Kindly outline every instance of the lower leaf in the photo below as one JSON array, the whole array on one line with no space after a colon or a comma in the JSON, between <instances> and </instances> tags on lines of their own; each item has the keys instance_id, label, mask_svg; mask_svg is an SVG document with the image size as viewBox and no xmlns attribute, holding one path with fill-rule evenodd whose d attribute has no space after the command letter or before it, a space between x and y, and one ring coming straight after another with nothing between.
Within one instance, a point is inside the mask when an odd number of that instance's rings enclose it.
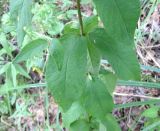
<instances>
[{"instance_id":1,"label":"lower leaf","mask_svg":"<svg viewBox=\"0 0 160 131\"><path fill-rule=\"evenodd\" d=\"M71 131L90 131L90 126L88 122L84 120L77 120L77 121L72 124L71 123L70 130Z\"/></svg>"},{"instance_id":2,"label":"lower leaf","mask_svg":"<svg viewBox=\"0 0 160 131\"><path fill-rule=\"evenodd\" d=\"M113 102L112 97L108 91L104 83L98 78L94 78L93 80L88 80L87 86L86 99L86 103L85 105L87 110L90 115L100 119L104 119L102 118L105 117L107 113L110 113L112 111L114 103L113 105Z\"/></svg>"},{"instance_id":3,"label":"lower leaf","mask_svg":"<svg viewBox=\"0 0 160 131\"><path fill-rule=\"evenodd\" d=\"M105 85L106 85L107 89L112 96L112 94L116 86L116 83L117 79L116 75L111 72L107 71L103 72L105 73L102 73L99 75L101 80L102 80Z\"/></svg>"},{"instance_id":4,"label":"lower leaf","mask_svg":"<svg viewBox=\"0 0 160 131\"><path fill-rule=\"evenodd\" d=\"M73 124L73 122L78 120L79 119L81 118L79 117L84 117L86 114L86 112L79 102L74 102L76 103L73 103L70 109L66 112L62 114L63 118L63 122L65 126L65 127L69 127L72 122Z\"/></svg>"},{"instance_id":5,"label":"lower leaf","mask_svg":"<svg viewBox=\"0 0 160 131\"><path fill-rule=\"evenodd\" d=\"M102 120L103 125L105 126L107 131L121 131L121 130L115 118L110 114L109 114L105 117L106 118Z\"/></svg>"}]
</instances>

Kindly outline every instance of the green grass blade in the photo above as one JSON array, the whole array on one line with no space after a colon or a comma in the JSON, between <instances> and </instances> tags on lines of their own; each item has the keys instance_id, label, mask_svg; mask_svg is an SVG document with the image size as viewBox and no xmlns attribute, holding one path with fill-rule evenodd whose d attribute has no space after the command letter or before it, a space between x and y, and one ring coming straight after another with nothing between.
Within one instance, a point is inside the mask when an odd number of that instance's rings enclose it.
<instances>
[{"instance_id":1,"label":"green grass blade","mask_svg":"<svg viewBox=\"0 0 160 131\"><path fill-rule=\"evenodd\" d=\"M10 91L19 90L23 89L36 88L44 87L47 85L44 83L37 83L35 84L31 84L18 86L14 88L6 88L2 86L0 89L0 93L1 95L9 92Z\"/></svg>"},{"instance_id":2,"label":"green grass blade","mask_svg":"<svg viewBox=\"0 0 160 131\"><path fill-rule=\"evenodd\" d=\"M155 88L160 89L160 84L151 82L147 82L133 81L129 81L119 80L117 83L117 85L122 86L129 86L138 87L151 88Z\"/></svg>"},{"instance_id":3,"label":"green grass blade","mask_svg":"<svg viewBox=\"0 0 160 131\"><path fill-rule=\"evenodd\" d=\"M150 131L157 126L159 126L160 125L160 121L156 122L148 126L144 129L141 131Z\"/></svg>"},{"instance_id":4,"label":"green grass blade","mask_svg":"<svg viewBox=\"0 0 160 131\"><path fill-rule=\"evenodd\" d=\"M125 104L118 104L113 107L118 109L132 107L139 106L151 104L155 104L160 103L160 100L154 99L156 100L150 100L138 102L127 103Z\"/></svg>"}]
</instances>

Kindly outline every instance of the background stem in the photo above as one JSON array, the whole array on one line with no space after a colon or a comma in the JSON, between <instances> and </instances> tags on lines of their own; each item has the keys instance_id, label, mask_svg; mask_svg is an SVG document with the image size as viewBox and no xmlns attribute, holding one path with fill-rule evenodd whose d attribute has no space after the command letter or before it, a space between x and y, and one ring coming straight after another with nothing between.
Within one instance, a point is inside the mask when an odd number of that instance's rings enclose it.
<instances>
[{"instance_id":1,"label":"background stem","mask_svg":"<svg viewBox=\"0 0 160 131\"><path fill-rule=\"evenodd\" d=\"M80 32L83 37L84 34L83 24L81 12L81 8L80 1L82 0L77 0L77 5L78 17L80 25Z\"/></svg>"}]
</instances>

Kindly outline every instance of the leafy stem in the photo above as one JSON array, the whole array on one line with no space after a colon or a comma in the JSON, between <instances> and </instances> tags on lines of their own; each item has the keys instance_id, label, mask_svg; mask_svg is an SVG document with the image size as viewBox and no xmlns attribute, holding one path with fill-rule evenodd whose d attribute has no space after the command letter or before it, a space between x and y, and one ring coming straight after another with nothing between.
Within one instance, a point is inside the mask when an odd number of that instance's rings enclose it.
<instances>
[{"instance_id":1,"label":"leafy stem","mask_svg":"<svg viewBox=\"0 0 160 131\"><path fill-rule=\"evenodd\" d=\"M77 5L78 17L80 25L80 32L82 36L84 35L84 31L82 17L81 12L81 8L80 1L82 0L77 0Z\"/></svg>"}]
</instances>

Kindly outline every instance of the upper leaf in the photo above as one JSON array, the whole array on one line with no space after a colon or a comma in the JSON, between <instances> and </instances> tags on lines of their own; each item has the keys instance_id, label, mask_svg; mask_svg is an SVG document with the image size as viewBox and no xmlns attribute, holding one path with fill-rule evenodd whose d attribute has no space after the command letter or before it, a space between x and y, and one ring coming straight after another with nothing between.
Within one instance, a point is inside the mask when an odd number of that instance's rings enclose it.
<instances>
[{"instance_id":1,"label":"upper leaf","mask_svg":"<svg viewBox=\"0 0 160 131\"><path fill-rule=\"evenodd\" d=\"M17 1L13 0L10 0L10 5L9 9L10 9L11 18L16 20L17 22L17 16L19 11L22 6L23 2L23 0L15 0Z\"/></svg>"},{"instance_id":2,"label":"upper leaf","mask_svg":"<svg viewBox=\"0 0 160 131\"><path fill-rule=\"evenodd\" d=\"M129 80L139 80L140 78L140 69L137 58L136 59L136 54L134 50L134 44L132 40L130 41L126 41L120 42L122 41L117 41L113 38L109 36L105 30L103 29L97 28L99 29L95 29L92 33L89 34L90 39L100 51L102 54L109 62L112 66L116 73L120 79Z\"/></svg>"},{"instance_id":3,"label":"upper leaf","mask_svg":"<svg viewBox=\"0 0 160 131\"><path fill-rule=\"evenodd\" d=\"M84 30L85 35L86 34L93 30L94 28L98 27L98 17L96 16L90 16L92 17L88 17L84 18L83 22ZM76 22L78 21L72 21L68 23L67 23L64 28L63 33L66 34L70 34L68 33L75 34L79 34L80 27L79 23Z\"/></svg>"},{"instance_id":4,"label":"upper leaf","mask_svg":"<svg viewBox=\"0 0 160 131\"><path fill-rule=\"evenodd\" d=\"M129 39L133 39L136 26L140 13L140 4L139 0L101 0L93 0L96 6L97 11L105 27L107 34L111 36L113 38L119 41Z\"/></svg>"},{"instance_id":5,"label":"upper leaf","mask_svg":"<svg viewBox=\"0 0 160 131\"><path fill-rule=\"evenodd\" d=\"M85 18L83 22L84 22L84 33L87 34L88 33L98 26L98 17L96 16L92 16Z\"/></svg>"},{"instance_id":6,"label":"upper leaf","mask_svg":"<svg viewBox=\"0 0 160 131\"><path fill-rule=\"evenodd\" d=\"M134 52L134 34L139 16L140 12L140 4L139 0L126 0L128 1L122 0L93 0L96 6L97 11L104 25L105 29L105 30L101 29L97 29L90 34L90 38L95 44L97 48L101 51L103 56L107 59L112 66L119 78L127 80L139 80L140 78L140 70L136 56Z\"/></svg>"},{"instance_id":7,"label":"upper leaf","mask_svg":"<svg viewBox=\"0 0 160 131\"><path fill-rule=\"evenodd\" d=\"M46 40L42 39L36 39L38 40L34 40L32 41L23 48L22 49L20 53L18 54L14 60L14 62L18 63L19 62L28 60L28 59L37 55L38 55L43 52L43 50L47 48L48 46L48 42Z\"/></svg>"},{"instance_id":8,"label":"upper leaf","mask_svg":"<svg viewBox=\"0 0 160 131\"><path fill-rule=\"evenodd\" d=\"M61 50L61 48L55 48L56 50L55 49L51 55L50 53L50 55L47 66L46 75L47 84L50 89L51 90L56 101L62 106L64 110L68 109L74 101L79 100L84 90L86 81L86 74L87 54L87 40L83 37L78 36L74 35L70 35L72 36L67 36L62 38L61 41L64 51L64 55L65 56L61 55L61 51L57 51L57 50ZM62 68L58 68L59 63L58 59L64 59L63 60ZM56 55L55 55L54 52L60 53ZM58 58L58 56L63 56L60 58Z\"/></svg>"},{"instance_id":9,"label":"upper leaf","mask_svg":"<svg viewBox=\"0 0 160 131\"><path fill-rule=\"evenodd\" d=\"M19 16L19 19L17 27L17 40L20 47L24 39L25 33L24 28L27 26L31 25L32 16L31 11L32 4L32 0L23 0L23 2Z\"/></svg>"},{"instance_id":10,"label":"upper leaf","mask_svg":"<svg viewBox=\"0 0 160 131\"><path fill-rule=\"evenodd\" d=\"M10 0L10 9L11 17L16 20L17 24L17 41L19 46L21 46L24 39L25 33L24 29L26 26L30 26L31 24L32 17L31 10L32 4L32 0Z\"/></svg>"}]
</instances>

